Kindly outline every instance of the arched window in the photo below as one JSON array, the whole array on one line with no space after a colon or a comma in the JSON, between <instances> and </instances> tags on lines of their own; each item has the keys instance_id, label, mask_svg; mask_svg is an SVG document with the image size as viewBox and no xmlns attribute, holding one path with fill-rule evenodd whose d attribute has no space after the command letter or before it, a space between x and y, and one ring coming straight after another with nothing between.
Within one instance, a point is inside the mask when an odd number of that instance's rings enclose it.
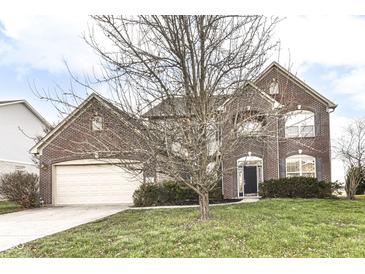
<instances>
[{"instance_id":1,"label":"arched window","mask_svg":"<svg viewBox=\"0 0 365 274\"><path fill-rule=\"evenodd\" d=\"M237 135L240 136L244 136L257 135L262 129L265 124L265 120L264 116L257 111L253 111L249 110L239 113L236 118L235 116L233 119L237 130Z\"/></svg>"},{"instance_id":2,"label":"arched window","mask_svg":"<svg viewBox=\"0 0 365 274\"><path fill-rule=\"evenodd\" d=\"M287 158L286 159L286 177L294 177L298 176L311 177L316 177L316 175L315 158L311 156L307 155L294 155Z\"/></svg>"},{"instance_id":3,"label":"arched window","mask_svg":"<svg viewBox=\"0 0 365 274\"><path fill-rule=\"evenodd\" d=\"M251 120L253 121L245 121L241 123L238 127L237 131L239 135L250 135L254 134L258 132L262 129L262 123L259 121Z\"/></svg>"},{"instance_id":4,"label":"arched window","mask_svg":"<svg viewBox=\"0 0 365 274\"><path fill-rule=\"evenodd\" d=\"M304 137L314 137L315 135L314 118L314 113L310 111L302 110L298 110L287 113L286 117L285 128L285 135L287 138Z\"/></svg>"}]
</instances>

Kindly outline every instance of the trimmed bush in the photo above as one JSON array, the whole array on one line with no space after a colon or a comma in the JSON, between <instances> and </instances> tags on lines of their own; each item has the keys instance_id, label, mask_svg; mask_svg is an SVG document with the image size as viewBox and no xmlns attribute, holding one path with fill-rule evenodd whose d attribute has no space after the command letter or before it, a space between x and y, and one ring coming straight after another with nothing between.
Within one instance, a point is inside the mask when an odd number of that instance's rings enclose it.
<instances>
[{"instance_id":1,"label":"trimmed bush","mask_svg":"<svg viewBox=\"0 0 365 274\"><path fill-rule=\"evenodd\" d=\"M134 206L147 206L170 205L180 204L185 201L190 200L197 200L197 194L192 190L186 186L181 183L177 183L173 181L165 181L159 184L149 183L142 184L133 194Z\"/></svg>"},{"instance_id":2,"label":"trimmed bush","mask_svg":"<svg viewBox=\"0 0 365 274\"><path fill-rule=\"evenodd\" d=\"M363 195L365 192L365 180L363 180L359 185L356 190L356 194L359 195Z\"/></svg>"},{"instance_id":3,"label":"trimmed bush","mask_svg":"<svg viewBox=\"0 0 365 274\"><path fill-rule=\"evenodd\" d=\"M0 178L0 194L5 198L16 203L20 204L22 207L27 208L36 207L40 206L39 183L38 185L39 180L38 176L35 174L20 171L16 171L16 172L5 174Z\"/></svg>"},{"instance_id":4,"label":"trimmed bush","mask_svg":"<svg viewBox=\"0 0 365 274\"><path fill-rule=\"evenodd\" d=\"M259 195L264 198L328 198L332 197L333 193L338 190L340 186L337 182L333 183L331 182L319 181L315 178L303 177L289 177L291 178L272 179L259 184Z\"/></svg>"},{"instance_id":5,"label":"trimmed bush","mask_svg":"<svg viewBox=\"0 0 365 274\"><path fill-rule=\"evenodd\" d=\"M191 189L182 183L178 183L173 181L165 181L159 184L149 183L142 184L134 193L133 196L134 205L142 207L145 206L172 205L184 204L189 203L197 203L198 199L198 195ZM221 188L218 187L210 193L211 198L218 200L222 198L221 192Z\"/></svg>"}]
</instances>

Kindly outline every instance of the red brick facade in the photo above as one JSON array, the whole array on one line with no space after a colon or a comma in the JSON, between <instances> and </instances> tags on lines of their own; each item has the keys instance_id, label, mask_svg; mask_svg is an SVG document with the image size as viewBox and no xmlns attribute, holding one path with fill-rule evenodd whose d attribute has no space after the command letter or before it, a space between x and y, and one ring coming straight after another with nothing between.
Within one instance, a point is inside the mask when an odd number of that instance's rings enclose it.
<instances>
[{"instance_id":1,"label":"red brick facade","mask_svg":"<svg viewBox=\"0 0 365 274\"><path fill-rule=\"evenodd\" d=\"M286 168L285 161L287 157L299 154L298 151L301 150L301 154L314 157L316 161L316 175L319 180L331 181L330 131L329 109L335 109L333 105L329 106L323 99L317 96L297 79L278 66L272 65L270 69L265 72L255 81L255 85L268 94L270 85L275 78L279 85L279 94L270 96L283 105L281 116L277 117L277 129L278 135L276 139L272 138L268 141L262 140L261 146L257 140L247 140L237 152L236 155L230 155L229 159L224 159L223 189L225 198L233 198L237 197L237 177L236 162L240 157L247 156L250 151L253 156L257 156L263 159L263 174L264 180L286 177ZM315 137L293 138L285 138L285 123L282 118L287 112L298 109L298 105L301 110L308 110L314 113L315 127Z\"/></svg>"},{"instance_id":2,"label":"red brick facade","mask_svg":"<svg viewBox=\"0 0 365 274\"><path fill-rule=\"evenodd\" d=\"M284 123L280 115L266 117L268 124L268 130L276 133L266 138L248 138L242 141L235 150L227 155L223 152L223 175L222 186L224 198L234 198L238 197L237 184L237 160L249 154L259 157L263 160L263 174L264 180L275 178L285 177L286 173L285 160L288 156L298 154L298 150L302 150L302 154L313 156L316 160L316 174L318 179L327 181L331 180L330 139L329 109L335 109L334 105L329 106L325 99L317 95L295 78L276 65L272 65L269 70L265 71L246 92L247 97L243 96L227 105L225 110L229 112L232 107L245 109L249 106L252 111L256 108L262 110L266 108L272 112L274 100L283 105L281 115L288 111L298 109L298 104L302 110L311 110L315 116L315 137L285 139ZM52 179L53 165L57 163L82 159L92 159L96 158L95 151L99 151L97 157L102 158L120 158L137 159L138 157L132 153L134 145L141 146L135 136L129 129L123 118L128 119L115 107L99 98L92 98L75 113L69 121L56 130L44 144L39 146L40 164L40 189L42 198L46 204L52 204ZM261 94L256 88L268 93L269 87L275 78L279 85L279 94L272 96L273 100L269 96ZM104 131L92 131L91 124L92 118L96 115L103 117ZM224 142L225 130L229 130L229 125L222 132Z\"/></svg>"},{"instance_id":3,"label":"red brick facade","mask_svg":"<svg viewBox=\"0 0 365 274\"><path fill-rule=\"evenodd\" d=\"M98 151L98 158L121 158L137 159L131 152L133 144L131 140L135 143L139 141L133 136L121 117L121 112L97 99L92 99L74 116L73 120L61 127L47 144L42 147L40 155L40 190L41 196L45 204L52 204L52 180L53 164L74 160L87 159L96 159L95 151ZM103 117L103 131L92 131L91 122L94 115ZM122 155L120 151L124 152Z\"/></svg>"}]
</instances>

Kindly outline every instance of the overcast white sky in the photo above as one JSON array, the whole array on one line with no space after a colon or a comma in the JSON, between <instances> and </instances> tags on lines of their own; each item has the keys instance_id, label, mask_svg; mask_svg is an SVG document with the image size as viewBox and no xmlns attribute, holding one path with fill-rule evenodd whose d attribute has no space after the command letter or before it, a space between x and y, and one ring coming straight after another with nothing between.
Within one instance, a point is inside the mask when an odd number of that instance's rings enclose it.
<instances>
[{"instance_id":1,"label":"overcast white sky","mask_svg":"<svg viewBox=\"0 0 365 274\"><path fill-rule=\"evenodd\" d=\"M331 116L331 122L332 138L336 138L341 132L341 128L352 118L364 116L365 106L365 17L357 16L340 16L287 16L278 26L275 33L276 39L280 39L281 43L280 63L287 67L289 59L293 66L291 70L312 87L339 105L337 109ZM0 16L0 100L24 98L37 108L49 121L56 122L58 118L54 109L49 105L38 100L29 89L28 82L36 81L38 87L54 89L56 83L66 87L69 79L64 63L66 59L73 71L79 74L90 73L93 67L97 66L98 60L94 54L81 38L82 33L87 30L90 19L86 16L69 14L69 16L24 16L4 15ZM341 163L333 161L333 179L342 179L343 169Z\"/></svg>"}]
</instances>

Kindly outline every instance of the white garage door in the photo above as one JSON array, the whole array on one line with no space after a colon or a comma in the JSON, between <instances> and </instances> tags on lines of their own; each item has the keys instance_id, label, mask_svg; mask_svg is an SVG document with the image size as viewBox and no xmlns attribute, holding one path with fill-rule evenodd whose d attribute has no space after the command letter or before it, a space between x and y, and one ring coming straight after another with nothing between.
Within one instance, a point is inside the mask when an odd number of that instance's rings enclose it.
<instances>
[{"instance_id":1,"label":"white garage door","mask_svg":"<svg viewBox=\"0 0 365 274\"><path fill-rule=\"evenodd\" d=\"M53 182L54 186L54 204L58 205L95 204L106 204L129 203L133 203L132 195L141 182L141 178L134 176L117 166L108 164L95 164L91 165L75 165L55 166L55 170Z\"/></svg>"}]
</instances>

